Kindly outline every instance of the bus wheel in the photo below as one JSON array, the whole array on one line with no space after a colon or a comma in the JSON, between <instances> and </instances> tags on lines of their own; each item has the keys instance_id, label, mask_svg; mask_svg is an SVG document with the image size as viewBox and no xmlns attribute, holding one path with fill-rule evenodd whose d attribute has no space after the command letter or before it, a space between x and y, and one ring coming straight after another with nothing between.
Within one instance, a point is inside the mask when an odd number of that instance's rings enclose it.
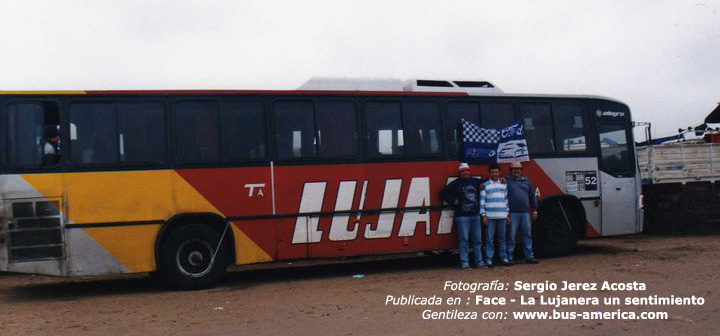
<instances>
[{"instance_id":1,"label":"bus wheel","mask_svg":"<svg viewBox=\"0 0 720 336\"><path fill-rule=\"evenodd\" d=\"M565 202L561 199L557 199L543 205L539 210L540 215L537 221L533 227L533 243L535 253L540 257L554 257L568 255L574 251L577 243L580 227L576 213L567 201Z\"/></svg>"},{"instance_id":2,"label":"bus wheel","mask_svg":"<svg viewBox=\"0 0 720 336\"><path fill-rule=\"evenodd\" d=\"M192 290L212 287L220 281L225 273L229 262L227 243L219 244L222 235L212 228L204 225L186 225L172 232L166 239L160 249L159 262L159 271L165 280L186 289Z\"/></svg>"}]
</instances>

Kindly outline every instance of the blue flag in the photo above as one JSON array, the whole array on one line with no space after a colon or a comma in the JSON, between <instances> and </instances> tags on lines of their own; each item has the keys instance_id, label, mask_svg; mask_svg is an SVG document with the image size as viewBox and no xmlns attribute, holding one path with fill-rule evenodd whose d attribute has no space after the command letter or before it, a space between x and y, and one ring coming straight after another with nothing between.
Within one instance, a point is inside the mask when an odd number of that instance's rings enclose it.
<instances>
[{"instance_id":1,"label":"blue flag","mask_svg":"<svg viewBox=\"0 0 720 336\"><path fill-rule=\"evenodd\" d=\"M499 129L488 129L482 128L469 121L462 119L463 141L464 147L463 152L464 160L469 163L498 163L520 161L529 161L529 153L527 147L527 143L524 134L524 126L522 121L518 121L505 128Z\"/></svg>"}]
</instances>

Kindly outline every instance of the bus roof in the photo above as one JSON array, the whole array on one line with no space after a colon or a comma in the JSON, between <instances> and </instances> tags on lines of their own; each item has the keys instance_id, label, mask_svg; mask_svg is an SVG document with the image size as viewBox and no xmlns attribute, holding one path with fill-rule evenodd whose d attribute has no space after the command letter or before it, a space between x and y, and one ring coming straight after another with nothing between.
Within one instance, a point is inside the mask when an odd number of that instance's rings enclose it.
<instances>
[{"instance_id":1,"label":"bus roof","mask_svg":"<svg viewBox=\"0 0 720 336\"><path fill-rule=\"evenodd\" d=\"M0 91L0 96L5 95L130 95L153 94L182 95L236 94L286 94L290 95L297 94L308 94L329 95L333 94L358 95L394 95L417 96L471 96L498 97L543 98L598 99L611 101L626 105L628 105L619 100L605 96L593 95L561 94L527 94L505 93L473 93L473 94L462 92L442 92L434 91L430 92L406 91L356 91L334 90L226 90L228 89L186 90L181 89L179 90L118 90L54 91L39 90L37 91Z\"/></svg>"},{"instance_id":2,"label":"bus roof","mask_svg":"<svg viewBox=\"0 0 720 336\"><path fill-rule=\"evenodd\" d=\"M39 91L0 91L0 95L132 95L155 94L178 95L245 94L275 95L282 94L292 95L301 94L334 95L393 95L416 96L470 96L503 97L554 98L597 99L608 100L627 105L622 102L608 97L589 95L524 94L514 94L506 93L489 81L477 80L410 79L404 81L393 78L364 78L342 77L313 77L302 85L296 90L157 90L88 90L54 91L49 90Z\"/></svg>"}]
</instances>

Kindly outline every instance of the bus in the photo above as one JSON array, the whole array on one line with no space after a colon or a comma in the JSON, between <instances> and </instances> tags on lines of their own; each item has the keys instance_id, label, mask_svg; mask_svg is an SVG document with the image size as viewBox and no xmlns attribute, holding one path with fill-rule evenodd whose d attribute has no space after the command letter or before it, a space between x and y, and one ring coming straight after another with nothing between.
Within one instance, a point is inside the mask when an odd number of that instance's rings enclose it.
<instances>
[{"instance_id":1,"label":"bus","mask_svg":"<svg viewBox=\"0 0 720 336\"><path fill-rule=\"evenodd\" d=\"M142 272L158 274L180 288L205 288L217 284L229 266L314 258L328 258L456 249L452 207L443 204L438 192L455 177L462 150L461 118L486 128L499 128L523 119L531 161L524 163L525 172L536 187L539 219L532 225L536 255L555 256L571 253L578 239L642 232L641 190L628 106L616 100L595 96L506 94L487 81L315 79L297 90L279 91L220 90L180 91L1 92L0 147L0 271L66 276L87 276ZM473 174L486 175L486 166L472 165Z\"/></svg>"}]
</instances>

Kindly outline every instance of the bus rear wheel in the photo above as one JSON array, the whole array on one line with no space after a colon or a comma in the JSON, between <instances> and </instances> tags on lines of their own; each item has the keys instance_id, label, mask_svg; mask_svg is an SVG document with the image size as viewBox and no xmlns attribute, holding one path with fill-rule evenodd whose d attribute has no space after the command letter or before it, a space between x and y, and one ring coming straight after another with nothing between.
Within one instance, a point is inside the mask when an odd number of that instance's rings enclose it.
<instances>
[{"instance_id":1,"label":"bus rear wheel","mask_svg":"<svg viewBox=\"0 0 720 336\"><path fill-rule=\"evenodd\" d=\"M533 227L533 243L535 253L540 257L555 257L568 255L574 252L577 243L581 225L576 212L569 203L560 199L556 199L542 205L539 211L540 215L537 221Z\"/></svg>"},{"instance_id":2,"label":"bus rear wheel","mask_svg":"<svg viewBox=\"0 0 720 336\"><path fill-rule=\"evenodd\" d=\"M212 228L204 225L193 224L182 227L174 231L166 238L159 251L159 272L165 280L184 289L190 290L208 288L213 286L220 282L226 271L229 261L227 244L220 242L221 234Z\"/></svg>"}]
</instances>

